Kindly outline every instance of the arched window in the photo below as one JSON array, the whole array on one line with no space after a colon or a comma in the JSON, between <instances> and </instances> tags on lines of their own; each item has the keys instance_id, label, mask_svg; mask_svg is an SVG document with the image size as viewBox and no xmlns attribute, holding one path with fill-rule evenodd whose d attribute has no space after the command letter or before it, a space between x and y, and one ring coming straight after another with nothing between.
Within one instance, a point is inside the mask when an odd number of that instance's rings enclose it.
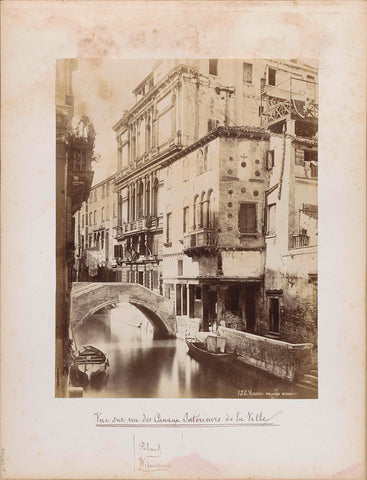
<instances>
[{"instance_id":1,"label":"arched window","mask_svg":"<svg viewBox=\"0 0 367 480\"><path fill-rule=\"evenodd\" d=\"M137 218L141 218L141 217L143 214L143 186L142 182L139 182L138 186L137 195Z\"/></svg>"},{"instance_id":2,"label":"arched window","mask_svg":"<svg viewBox=\"0 0 367 480\"><path fill-rule=\"evenodd\" d=\"M148 180L146 184L145 197L146 215L150 215L151 214L150 207L150 197L151 193L150 185L150 181Z\"/></svg>"},{"instance_id":3,"label":"arched window","mask_svg":"<svg viewBox=\"0 0 367 480\"><path fill-rule=\"evenodd\" d=\"M136 158L136 139L135 132L134 130L131 139L131 162L134 162Z\"/></svg>"},{"instance_id":4,"label":"arched window","mask_svg":"<svg viewBox=\"0 0 367 480\"><path fill-rule=\"evenodd\" d=\"M199 175L203 173L203 156L204 154L203 149L199 149L197 153L197 175Z\"/></svg>"},{"instance_id":5,"label":"arched window","mask_svg":"<svg viewBox=\"0 0 367 480\"><path fill-rule=\"evenodd\" d=\"M207 224L208 228L215 228L214 214L213 207L213 191L210 189L207 194Z\"/></svg>"},{"instance_id":6,"label":"arched window","mask_svg":"<svg viewBox=\"0 0 367 480\"><path fill-rule=\"evenodd\" d=\"M155 178L153 188L152 208L152 215L156 217L158 216L158 196L159 182L157 178Z\"/></svg>"},{"instance_id":7,"label":"arched window","mask_svg":"<svg viewBox=\"0 0 367 480\"><path fill-rule=\"evenodd\" d=\"M134 185L131 189L131 220L135 220L135 188Z\"/></svg>"},{"instance_id":8,"label":"arched window","mask_svg":"<svg viewBox=\"0 0 367 480\"><path fill-rule=\"evenodd\" d=\"M145 133L145 151L146 151L150 150L151 146L151 120L149 116L146 122Z\"/></svg>"},{"instance_id":9,"label":"arched window","mask_svg":"<svg viewBox=\"0 0 367 480\"><path fill-rule=\"evenodd\" d=\"M205 222L205 219L204 210L206 206L205 192L202 192L201 196L200 197L198 221L199 219L199 227L201 228L206 226L204 222Z\"/></svg>"},{"instance_id":10,"label":"arched window","mask_svg":"<svg viewBox=\"0 0 367 480\"><path fill-rule=\"evenodd\" d=\"M194 198L193 207L193 225L194 229L196 229L198 228L199 220L199 197L197 194Z\"/></svg>"},{"instance_id":11,"label":"arched window","mask_svg":"<svg viewBox=\"0 0 367 480\"><path fill-rule=\"evenodd\" d=\"M206 172L208 169L208 151L209 147L208 145L204 147L203 164L203 172Z\"/></svg>"},{"instance_id":12,"label":"arched window","mask_svg":"<svg viewBox=\"0 0 367 480\"><path fill-rule=\"evenodd\" d=\"M183 203L184 207L183 208L183 233L187 233L188 232L190 228L189 221L189 204L187 199L185 199Z\"/></svg>"}]
</instances>

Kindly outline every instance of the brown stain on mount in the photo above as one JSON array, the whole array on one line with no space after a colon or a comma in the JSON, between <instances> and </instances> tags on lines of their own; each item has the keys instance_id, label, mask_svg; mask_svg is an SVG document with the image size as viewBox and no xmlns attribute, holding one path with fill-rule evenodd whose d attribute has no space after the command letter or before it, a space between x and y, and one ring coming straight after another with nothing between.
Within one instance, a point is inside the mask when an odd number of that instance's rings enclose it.
<instances>
[{"instance_id":1,"label":"brown stain on mount","mask_svg":"<svg viewBox=\"0 0 367 480\"><path fill-rule=\"evenodd\" d=\"M78 42L78 57L95 57L97 63L101 61L97 59L119 53L120 48L113 38L110 32L105 26L97 25L94 29L82 32L82 37Z\"/></svg>"}]
</instances>

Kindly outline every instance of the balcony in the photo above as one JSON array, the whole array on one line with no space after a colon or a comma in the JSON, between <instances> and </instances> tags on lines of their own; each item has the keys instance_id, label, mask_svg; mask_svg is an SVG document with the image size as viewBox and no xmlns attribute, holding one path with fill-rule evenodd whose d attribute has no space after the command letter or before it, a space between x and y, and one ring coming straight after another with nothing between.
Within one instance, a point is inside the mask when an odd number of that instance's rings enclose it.
<instances>
[{"instance_id":1,"label":"balcony","mask_svg":"<svg viewBox=\"0 0 367 480\"><path fill-rule=\"evenodd\" d=\"M313 135L317 130L318 112L318 85L316 82L290 77L290 78L274 86L269 86L265 88L261 95L261 117L262 125L268 128L273 127L272 130L276 131L276 125L281 132L280 124L285 120L291 119L298 120L300 124L308 124ZM303 131L297 133L303 135Z\"/></svg>"},{"instance_id":2,"label":"balcony","mask_svg":"<svg viewBox=\"0 0 367 480\"><path fill-rule=\"evenodd\" d=\"M184 236L183 249L185 254L190 257L195 256L203 255L207 256L212 254L216 252L217 240L217 235L214 229L207 228L203 228L189 233Z\"/></svg>"},{"instance_id":3,"label":"balcony","mask_svg":"<svg viewBox=\"0 0 367 480\"><path fill-rule=\"evenodd\" d=\"M292 238L291 248L299 248L308 247L310 243L310 236L306 234L300 234L298 235L293 235Z\"/></svg>"},{"instance_id":4,"label":"balcony","mask_svg":"<svg viewBox=\"0 0 367 480\"><path fill-rule=\"evenodd\" d=\"M137 233L153 230L158 228L162 228L161 221L161 217L149 216L147 217L143 217L133 221L129 222L123 222L121 226L115 227L116 231L115 238L119 240L124 238L132 234Z\"/></svg>"}]
</instances>

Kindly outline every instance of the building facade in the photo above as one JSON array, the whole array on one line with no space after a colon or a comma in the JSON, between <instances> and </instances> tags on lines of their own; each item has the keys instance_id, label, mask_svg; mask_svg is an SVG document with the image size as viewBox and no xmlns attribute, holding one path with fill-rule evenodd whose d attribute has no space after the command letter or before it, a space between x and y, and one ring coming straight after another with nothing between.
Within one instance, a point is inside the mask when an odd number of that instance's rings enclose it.
<instances>
[{"instance_id":1,"label":"building facade","mask_svg":"<svg viewBox=\"0 0 367 480\"><path fill-rule=\"evenodd\" d=\"M74 216L75 222L75 254L78 261L77 265L78 271L74 273L78 281L87 281L94 280L103 281L118 280L117 269L116 271L117 263L115 257L119 258L119 253L120 247L114 239L117 222L117 197L115 191L115 175L112 175L92 187L88 198L82 205L80 209Z\"/></svg>"},{"instance_id":2,"label":"building facade","mask_svg":"<svg viewBox=\"0 0 367 480\"><path fill-rule=\"evenodd\" d=\"M81 118L75 129L72 125L74 113L74 104L72 86L72 73L77 67L77 61L69 59L57 60L56 67L56 218L56 360L56 396L65 397L67 393L68 362L70 351L70 334L69 330L71 285L74 260L74 220L73 216L80 208L82 204L88 197L93 178L93 171L91 165L94 149L95 134L93 125L86 116Z\"/></svg>"},{"instance_id":3,"label":"building facade","mask_svg":"<svg viewBox=\"0 0 367 480\"><path fill-rule=\"evenodd\" d=\"M116 240L120 246L119 259L122 281L141 283L175 301L179 331L187 332L193 327L205 331L223 326L237 330L296 343L309 342L316 344L317 332L316 292L317 278L316 260L317 228L317 69L297 62L257 60L251 61L206 59L157 61L152 72L135 88L136 103L114 126L118 150L118 169L116 177L117 211Z\"/></svg>"}]
</instances>

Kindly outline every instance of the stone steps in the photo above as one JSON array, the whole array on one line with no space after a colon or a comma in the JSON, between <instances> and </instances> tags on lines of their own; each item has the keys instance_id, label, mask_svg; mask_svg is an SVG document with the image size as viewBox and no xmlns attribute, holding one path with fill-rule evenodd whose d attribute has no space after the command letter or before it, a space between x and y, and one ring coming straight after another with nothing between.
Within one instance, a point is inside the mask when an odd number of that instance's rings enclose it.
<instances>
[{"instance_id":1,"label":"stone steps","mask_svg":"<svg viewBox=\"0 0 367 480\"><path fill-rule=\"evenodd\" d=\"M313 393L317 394L318 392L318 369L317 365L313 365L309 372L302 377L296 384L296 386L305 389L311 393Z\"/></svg>"}]
</instances>

